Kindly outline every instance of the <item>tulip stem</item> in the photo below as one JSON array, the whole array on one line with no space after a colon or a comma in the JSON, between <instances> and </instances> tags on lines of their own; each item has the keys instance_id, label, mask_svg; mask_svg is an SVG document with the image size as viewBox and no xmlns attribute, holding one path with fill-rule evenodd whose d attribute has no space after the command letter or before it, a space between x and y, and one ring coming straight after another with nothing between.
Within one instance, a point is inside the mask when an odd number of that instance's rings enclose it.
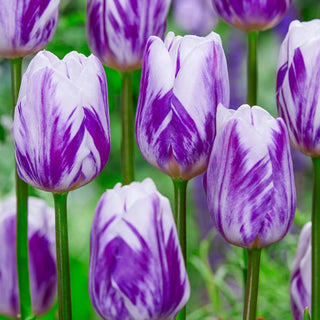
<instances>
[{"instance_id":1,"label":"tulip stem","mask_svg":"<svg viewBox=\"0 0 320 320\"><path fill-rule=\"evenodd\" d=\"M134 179L134 126L133 103L132 93L133 75L131 72L124 72L122 75L122 86L121 109L122 133L121 149L122 163L122 174L123 184L130 184Z\"/></svg>"},{"instance_id":2,"label":"tulip stem","mask_svg":"<svg viewBox=\"0 0 320 320\"><path fill-rule=\"evenodd\" d=\"M20 314L22 320L28 320L35 319L32 309L32 304L30 288L28 251L28 186L18 175L16 169L16 186L17 208L16 237L17 245L16 244L17 260L18 286L19 288ZM13 114L14 112L18 97L21 82L22 58L10 59L11 71L11 75Z\"/></svg>"},{"instance_id":3,"label":"tulip stem","mask_svg":"<svg viewBox=\"0 0 320 320\"><path fill-rule=\"evenodd\" d=\"M311 311L311 319L320 319L320 303L319 305L320 297L320 158L312 158L313 164L313 172L314 176L313 187L313 194L312 217L312 274L312 288Z\"/></svg>"},{"instance_id":4,"label":"tulip stem","mask_svg":"<svg viewBox=\"0 0 320 320\"><path fill-rule=\"evenodd\" d=\"M247 99L247 103L251 106L257 105L257 74L258 76L257 67L257 46L258 32L256 31L251 31L249 32L248 33L248 73L247 77L248 77Z\"/></svg>"},{"instance_id":5,"label":"tulip stem","mask_svg":"<svg viewBox=\"0 0 320 320\"><path fill-rule=\"evenodd\" d=\"M186 196L187 182L189 181L177 179L173 179L174 188L175 214L175 219L179 238L180 244L184 259L186 266L187 264L187 256L186 233ZM179 313L175 319L182 320L186 319L186 307L184 307Z\"/></svg>"},{"instance_id":6,"label":"tulip stem","mask_svg":"<svg viewBox=\"0 0 320 320\"><path fill-rule=\"evenodd\" d=\"M259 279L260 263L261 253L261 249L254 248L256 249L248 249L248 273L246 289L245 300L244 311L243 316L243 320L256 320L257 307L258 291Z\"/></svg>"},{"instance_id":7,"label":"tulip stem","mask_svg":"<svg viewBox=\"0 0 320 320\"><path fill-rule=\"evenodd\" d=\"M58 294L59 320L68 320L72 319L71 302L70 275L69 261L68 238L67 215L67 193L60 194L53 194L55 206L55 219L56 241L57 265Z\"/></svg>"}]
</instances>

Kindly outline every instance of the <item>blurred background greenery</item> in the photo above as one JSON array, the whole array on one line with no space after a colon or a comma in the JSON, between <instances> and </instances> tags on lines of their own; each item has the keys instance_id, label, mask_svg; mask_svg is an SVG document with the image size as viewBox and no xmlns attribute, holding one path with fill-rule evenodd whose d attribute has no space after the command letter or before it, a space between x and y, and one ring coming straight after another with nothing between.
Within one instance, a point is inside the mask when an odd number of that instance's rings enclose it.
<instances>
[{"instance_id":1,"label":"blurred background greenery","mask_svg":"<svg viewBox=\"0 0 320 320\"><path fill-rule=\"evenodd\" d=\"M231 319L237 320L242 318L243 289L243 250L226 244L215 232L208 214L202 188L201 178L197 178L189 183L188 218L188 270L192 291L190 301L187 308L188 320ZM99 319L91 305L88 293L88 272L90 229L96 204L104 191L121 181L120 158L120 107L121 75L116 71L106 67L109 93L109 105L111 125L111 153L107 166L98 178L88 185L70 193L68 200L68 212L73 319L79 320L85 319L90 320ZM311 168L309 159L293 151L296 182L298 193L298 209L293 227L284 240L263 250L260 279L258 310L258 314L265 319L280 320L292 319L290 310L289 291L290 270L294 258L299 231L304 223L310 219L311 209ZM315 0L297 0L282 26L270 31L261 33L259 40L259 89L258 98L259 104L276 116L275 88L277 63L279 48L290 20L294 18L309 20L320 16L319 3ZM0 200L14 193L14 149L10 130L11 126L11 110L10 65L4 58L0 63ZM73 49L89 56L90 52L87 44L85 28L86 13L86 0L61 0L59 23L55 36L46 49L51 51L61 58ZM222 38L228 61L232 94L231 107L236 107L245 102L246 52L246 38L244 33L234 30L220 21L215 28ZM173 187L170 179L150 166L142 157L136 146L136 180L140 181L150 176L155 182L160 192L172 200ZM53 202L51 194L30 188L30 194L44 199L53 207ZM134 73L134 106L137 102L139 89L140 71ZM172 30L177 34L185 34L177 27L171 11L168 22L168 30ZM40 318L49 320L57 319L57 304L55 304L50 313ZM26 57L23 65L25 70L31 57ZM0 316L0 320L8 319Z\"/></svg>"}]
</instances>

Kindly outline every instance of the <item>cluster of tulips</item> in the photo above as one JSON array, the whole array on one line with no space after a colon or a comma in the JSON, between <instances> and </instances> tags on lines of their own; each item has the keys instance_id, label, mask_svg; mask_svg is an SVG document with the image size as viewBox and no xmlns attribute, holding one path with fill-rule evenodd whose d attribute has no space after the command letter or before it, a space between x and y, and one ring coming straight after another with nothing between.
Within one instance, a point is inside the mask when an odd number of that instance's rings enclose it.
<instances>
[{"instance_id":1,"label":"cluster of tulips","mask_svg":"<svg viewBox=\"0 0 320 320\"><path fill-rule=\"evenodd\" d=\"M302 229L291 279L291 301L294 320L308 319L310 309L313 320L320 319L320 166L320 21L292 22L279 54L276 94L280 118L274 118L257 104L256 59L257 32L271 28L279 22L290 6L291 0L212 0L216 12L230 24L248 33L250 52L248 59L248 100L235 110L229 108L230 91L227 63L219 34L212 32L204 37L189 35L182 37L170 32L164 37L171 0L87 0L87 37L92 54L88 57L73 51L60 60L51 52L42 50L52 38L58 22L59 0L0 0L0 56L11 59L13 80L14 114L12 132L14 140L17 171L17 196L3 201L0 206L0 313L15 319L30 320L48 311L58 290L59 320L72 319L68 248L67 215L67 193L92 181L99 175L107 163L110 151L110 129L107 81L103 64L121 72L123 81L122 114L122 167L123 181L103 194L97 206L91 228L89 283L89 294L94 308L101 318L107 320L133 320L185 319L190 287L185 263L187 234L185 212L187 181L205 172L204 183L210 214L216 228L225 240L246 250L249 260L243 319L250 320L256 319L260 256L262 248L280 240L287 234L295 214L296 196L290 145L313 158L314 170L314 200L312 221ZM142 182L134 181L133 139L135 135L141 155L153 166L168 175L173 181L175 193L175 209L173 215L169 200L158 192L155 183L148 177ZM56 214L41 200L27 196L28 185L53 193ZM132 72L142 67L139 98L134 122L131 92ZM27 69L20 82L22 57L36 53Z\"/></svg>"}]
</instances>

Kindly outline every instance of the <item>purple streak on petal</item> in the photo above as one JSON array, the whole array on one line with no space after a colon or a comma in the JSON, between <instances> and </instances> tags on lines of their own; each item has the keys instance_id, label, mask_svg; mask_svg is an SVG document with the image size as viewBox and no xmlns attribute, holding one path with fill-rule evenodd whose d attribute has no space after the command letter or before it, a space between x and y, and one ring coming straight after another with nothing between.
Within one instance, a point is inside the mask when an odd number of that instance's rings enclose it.
<instances>
[{"instance_id":1,"label":"purple streak on petal","mask_svg":"<svg viewBox=\"0 0 320 320\"><path fill-rule=\"evenodd\" d=\"M266 156L259 159L250 167L248 167L248 162L255 152L250 144L246 145L240 141L240 135L244 135L243 128L239 127L236 120L228 124L227 129L224 130L224 135L220 135L219 140L215 139L215 144L212 153L212 157L208 171L208 202L211 207L210 211L216 227L228 242L240 244L245 247L250 247L258 234L266 214L270 209L270 202L272 196L269 190L272 183L272 177L270 174L270 165Z\"/></svg>"},{"instance_id":2,"label":"purple streak on petal","mask_svg":"<svg viewBox=\"0 0 320 320\"><path fill-rule=\"evenodd\" d=\"M22 11L21 24L24 28L21 28L21 44L26 45L30 40L31 33L35 26L38 20L39 20L50 3L50 0L41 0L43 1L36 0L32 0L28 2L24 1ZM50 19L49 22L43 31L45 37L38 35L39 40L43 41L48 38L51 34L51 32L46 32L46 28L49 25L53 25ZM41 32L39 29L38 32Z\"/></svg>"},{"instance_id":3,"label":"purple streak on petal","mask_svg":"<svg viewBox=\"0 0 320 320\"><path fill-rule=\"evenodd\" d=\"M246 30L262 30L272 26L279 22L289 7L291 0L271 0L267 1L259 0L245 0L241 1L237 0L213 0L217 11L221 16L224 19L229 23Z\"/></svg>"},{"instance_id":4,"label":"purple streak on petal","mask_svg":"<svg viewBox=\"0 0 320 320\"><path fill-rule=\"evenodd\" d=\"M109 140L101 122L98 114L95 109L91 110L87 108L84 108L85 120L85 127L88 132L92 138L95 146L99 152L101 164L97 169L97 172L104 168L104 167L107 162L109 156L110 148Z\"/></svg>"},{"instance_id":5,"label":"purple streak on petal","mask_svg":"<svg viewBox=\"0 0 320 320\"><path fill-rule=\"evenodd\" d=\"M106 314L113 319L120 320L129 320L129 315L124 305L123 299L117 290L113 287L110 276L110 273L105 270L114 270L119 251L119 247L121 250L121 244L118 237L106 245L102 255L96 256L91 255L91 259L90 263L94 270L93 270L95 275L94 280L94 292L96 292L99 300L91 299L95 309L104 320ZM99 242L98 240L95 244L97 252L99 252ZM107 296L111 297L107 300ZM97 261L97 257L99 260Z\"/></svg>"},{"instance_id":6,"label":"purple streak on petal","mask_svg":"<svg viewBox=\"0 0 320 320\"><path fill-rule=\"evenodd\" d=\"M272 169L273 188L271 210L266 213L265 220L263 223L259 232L259 239L261 243L271 244L272 243L280 240L286 235L293 221L296 205L296 198L292 164L289 144L287 130L282 120L278 120L280 131L272 130L272 140L268 147Z\"/></svg>"},{"instance_id":7,"label":"purple streak on petal","mask_svg":"<svg viewBox=\"0 0 320 320\"><path fill-rule=\"evenodd\" d=\"M296 114L296 118L295 123L297 127L296 131L294 134L298 142L307 150L312 150L320 137L320 127L314 126L314 120L317 109L318 99L320 92L320 69L315 70L311 78L309 78L305 66L304 58L299 47L294 52L293 62L289 68L288 75L288 79L290 87L290 90L295 108ZM317 55L316 61L320 62L320 54Z\"/></svg>"},{"instance_id":8,"label":"purple streak on petal","mask_svg":"<svg viewBox=\"0 0 320 320\"><path fill-rule=\"evenodd\" d=\"M29 240L29 254L33 269L32 279L34 285L32 286L33 292L33 297L38 292L42 291L43 295L41 301L37 301L37 305L41 306L41 310L47 310L52 304L53 299L55 298L56 284L56 263L50 253L50 249L51 245L46 237L39 232L35 232Z\"/></svg>"},{"instance_id":9,"label":"purple streak on petal","mask_svg":"<svg viewBox=\"0 0 320 320\"><path fill-rule=\"evenodd\" d=\"M8 266L12 271L10 274L12 278L11 281L12 287L7 289L11 290L10 302L10 306L9 309L10 309L12 313L11 315L16 315L18 314L20 309L19 302L19 296L17 276L16 257L16 245L13 248L14 254L8 257L10 261L7 261L8 265ZM5 240L7 244L12 244L16 244L16 217L12 216L8 218L5 224L6 225L6 229Z\"/></svg>"}]
</instances>

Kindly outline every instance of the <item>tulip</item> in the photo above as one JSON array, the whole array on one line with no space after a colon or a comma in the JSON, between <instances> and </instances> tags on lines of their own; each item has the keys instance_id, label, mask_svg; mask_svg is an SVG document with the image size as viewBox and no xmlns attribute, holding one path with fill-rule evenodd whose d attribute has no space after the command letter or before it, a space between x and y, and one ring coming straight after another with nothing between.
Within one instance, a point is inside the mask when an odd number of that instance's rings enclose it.
<instances>
[{"instance_id":1,"label":"tulip","mask_svg":"<svg viewBox=\"0 0 320 320\"><path fill-rule=\"evenodd\" d=\"M319 124L320 110L320 92L318 84L320 73L319 61L320 31L320 19L306 22L293 21L290 25L289 30L281 46L278 66L277 85L277 99L279 115L283 118L288 128L292 146L307 155L314 156L320 156Z\"/></svg>"},{"instance_id":2,"label":"tulip","mask_svg":"<svg viewBox=\"0 0 320 320\"><path fill-rule=\"evenodd\" d=\"M119 183L111 190L107 190L101 198L96 209L91 232L91 245L89 275L89 292L94 308L101 317L106 320L146 320L173 319L176 314L187 302L190 292L189 284L169 201L159 193L151 179L146 179L141 183L135 182L122 187Z\"/></svg>"},{"instance_id":3,"label":"tulip","mask_svg":"<svg viewBox=\"0 0 320 320\"><path fill-rule=\"evenodd\" d=\"M217 12L226 22L236 27L246 31L259 31L271 28L279 23L291 4L291 0L212 0Z\"/></svg>"},{"instance_id":4,"label":"tulip","mask_svg":"<svg viewBox=\"0 0 320 320\"><path fill-rule=\"evenodd\" d=\"M217 113L217 132L210 159L207 175L207 195L209 210L217 229L228 242L241 247L250 249L263 247L280 240L285 236L292 222L295 210L296 198L291 157L287 130L281 118L275 119L268 113L261 108L256 106L251 109L248 105L243 105L236 111L227 109L219 105Z\"/></svg>"},{"instance_id":5,"label":"tulip","mask_svg":"<svg viewBox=\"0 0 320 320\"><path fill-rule=\"evenodd\" d=\"M86 25L88 42L91 50L105 65L121 71L132 71L141 68L143 54L147 40L152 35L163 37L166 27L166 22L171 0L153 0L137 1L122 0L118 1L108 0L88 0L87 7L87 23Z\"/></svg>"},{"instance_id":6,"label":"tulip","mask_svg":"<svg viewBox=\"0 0 320 320\"><path fill-rule=\"evenodd\" d=\"M34 198L29 198L28 234L30 274L32 303L34 313L39 316L47 312L51 307L55 300L56 292L56 258L55 254L54 215L53 209L47 207L44 201ZM19 299L17 273L16 248L16 199L12 197L0 203L0 290L1 294L0 303L0 314L17 319L19 312Z\"/></svg>"},{"instance_id":7,"label":"tulip","mask_svg":"<svg viewBox=\"0 0 320 320\"><path fill-rule=\"evenodd\" d=\"M212 32L206 37L187 36L183 37L175 36L171 31L163 42L157 37L150 37L145 52L135 126L137 142L141 153L150 164L167 174L174 179L188 180L206 171L215 134L215 122L217 105L221 102L228 106L229 100L229 87L227 67L225 57L219 36Z\"/></svg>"},{"instance_id":8,"label":"tulip","mask_svg":"<svg viewBox=\"0 0 320 320\"><path fill-rule=\"evenodd\" d=\"M19 58L36 52L42 49L46 46L53 36L57 26L59 10L59 4L60 0L1 0L0 23L0 56L8 58Z\"/></svg>"},{"instance_id":9,"label":"tulip","mask_svg":"<svg viewBox=\"0 0 320 320\"><path fill-rule=\"evenodd\" d=\"M173 8L174 18L178 26L187 32L193 34L201 36L206 35L211 31L218 21L218 17L216 12L213 7L212 0L175 0Z\"/></svg>"},{"instance_id":10,"label":"tulip","mask_svg":"<svg viewBox=\"0 0 320 320\"><path fill-rule=\"evenodd\" d=\"M86 57L75 52L70 53L60 60L50 52L42 51L35 56L23 77L14 117L13 132L16 149L17 170L20 177L27 183L38 188L56 193L67 192L86 184L96 177L103 169L108 159L110 147L109 122L107 94L107 84L104 70L98 59L93 55Z\"/></svg>"},{"instance_id":11,"label":"tulip","mask_svg":"<svg viewBox=\"0 0 320 320\"><path fill-rule=\"evenodd\" d=\"M311 230L312 226L310 221L303 228L300 235L298 245L297 251L293 266L290 284L290 288L291 306L293 316L295 320L303 320L304 311L306 307L311 308Z\"/></svg>"}]
</instances>

